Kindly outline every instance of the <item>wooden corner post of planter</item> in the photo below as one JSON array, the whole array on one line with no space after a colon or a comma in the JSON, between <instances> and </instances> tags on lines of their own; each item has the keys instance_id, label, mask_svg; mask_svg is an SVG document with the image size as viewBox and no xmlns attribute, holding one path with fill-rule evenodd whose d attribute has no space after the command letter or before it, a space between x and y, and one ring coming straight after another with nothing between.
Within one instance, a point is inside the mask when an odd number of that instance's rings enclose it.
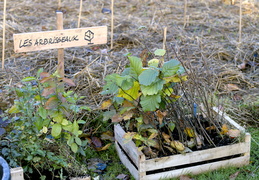
<instances>
[{"instance_id":1,"label":"wooden corner post of planter","mask_svg":"<svg viewBox=\"0 0 259 180\"><path fill-rule=\"evenodd\" d=\"M126 133L119 124L114 126L115 140L116 149L121 161L126 167L130 172L135 179L140 180L155 180L163 178L171 178L178 177L185 174L198 174L218 169L223 167L234 166L238 167L249 164L250 154L250 149L251 135L245 132L245 129L239 125L229 117L225 115L217 109L213 108L214 112L218 114L224 123L226 123L238 129L245 134L244 141L233 144L218 147L202 150L195 151L188 153L184 154L178 154L159 158L149 159L147 161L145 155L140 151L138 149L133 141L125 143L124 134Z\"/></svg>"},{"instance_id":2,"label":"wooden corner post of planter","mask_svg":"<svg viewBox=\"0 0 259 180\"><path fill-rule=\"evenodd\" d=\"M24 180L23 172L23 168L22 167L18 167L16 168L11 168L10 172L11 174L11 180Z\"/></svg>"}]
</instances>

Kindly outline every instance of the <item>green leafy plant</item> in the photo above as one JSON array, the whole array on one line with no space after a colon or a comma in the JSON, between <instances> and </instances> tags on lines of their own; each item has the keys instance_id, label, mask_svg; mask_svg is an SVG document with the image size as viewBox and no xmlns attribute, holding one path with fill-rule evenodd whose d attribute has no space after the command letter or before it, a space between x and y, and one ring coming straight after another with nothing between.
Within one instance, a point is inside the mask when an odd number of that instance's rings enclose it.
<instances>
[{"instance_id":1,"label":"green leafy plant","mask_svg":"<svg viewBox=\"0 0 259 180\"><path fill-rule=\"evenodd\" d=\"M154 139L158 136L162 135L157 128L158 126L162 127L166 124L168 127L173 129L174 124L163 121L166 111L161 112L166 109L166 104L175 102L180 96L174 93L174 87L176 84L186 80L187 76L183 75L184 69L179 61L173 59L166 62L165 63L163 57L167 51L159 49L154 52L154 54L157 58L152 59L147 62L148 66L144 67L141 59L135 56L128 55L127 58L129 59L130 63L121 74L111 74L105 77L106 83L101 94L106 95L112 95L110 99L103 102L102 107L104 109L110 109L104 113L105 120L110 118L114 122L126 122L125 126L129 132L125 134L125 139L129 140L134 139L136 140L136 144L141 148L153 146L159 148L159 143ZM137 129L133 132L132 132L134 128Z\"/></svg>"},{"instance_id":2,"label":"green leafy plant","mask_svg":"<svg viewBox=\"0 0 259 180\"><path fill-rule=\"evenodd\" d=\"M83 133L80 129L81 124L85 124L84 120L78 118L77 113L78 114L85 110L89 111L90 109L86 106L77 105L77 101L84 97L80 97L72 91L65 91L64 88L65 84L72 86L76 85L69 79L60 77L57 73L51 74L44 72L40 69L37 74L37 77L27 77L22 80L22 85L13 89L17 96L13 106L7 112L16 116L12 120L12 130L6 134L8 135L0 139L2 148L1 153L9 160L11 167L24 166L25 171L31 173L35 168L40 174L40 169L44 169L49 168L50 172L54 169L59 169L64 167L68 167L67 159L61 152L67 145L73 153L80 153L81 155L85 155L85 148L87 148L87 140L82 140L79 136Z\"/></svg>"}]
</instances>

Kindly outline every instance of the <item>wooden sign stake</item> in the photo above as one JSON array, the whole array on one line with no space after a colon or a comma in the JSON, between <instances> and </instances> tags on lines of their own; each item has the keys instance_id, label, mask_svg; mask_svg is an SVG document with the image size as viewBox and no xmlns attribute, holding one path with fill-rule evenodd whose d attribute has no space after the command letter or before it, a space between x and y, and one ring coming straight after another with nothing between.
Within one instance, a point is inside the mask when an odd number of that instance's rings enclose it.
<instances>
[{"instance_id":1,"label":"wooden sign stake","mask_svg":"<svg viewBox=\"0 0 259 180\"><path fill-rule=\"evenodd\" d=\"M82 0L80 0L80 7L78 21L78 29L80 26L81 17L82 11Z\"/></svg>"},{"instance_id":2,"label":"wooden sign stake","mask_svg":"<svg viewBox=\"0 0 259 180\"><path fill-rule=\"evenodd\" d=\"M166 41L167 31L167 27L164 28L163 39L163 49L166 50Z\"/></svg>"},{"instance_id":3,"label":"wooden sign stake","mask_svg":"<svg viewBox=\"0 0 259 180\"><path fill-rule=\"evenodd\" d=\"M64 48L58 48L58 65L57 69L58 73L61 77L64 77ZM63 30L63 13L61 12L56 12L57 18L57 30Z\"/></svg>"},{"instance_id":4,"label":"wooden sign stake","mask_svg":"<svg viewBox=\"0 0 259 180\"><path fill-rule=\"evenodd\" d=\"M3 35L2 50L2 69L4 69L5 59L5 31L6 17L6 1L8 0L4 0L4 5L3 20Z\"/></svg>"},{"instance_id":5,"label":"wooden sign stake","mask_svg":"<svg viewBox=\"0 0 259 180\"><path fill-rule=\"evenodd\" d=\"M58 0L58 10L62 9L61 8L61 0Z\"/></svg>"},{"instance_id":6,"label":"wooden sign stake","mask_svg":"<svg viewBox=\"0 0 259 180\"><path fill-rule=\"evenodd\" d=\"M111 47L110 47L112 51L113 47L113 39L114 25L114 0L111 0Z\"/></svg>"}]
</instances>

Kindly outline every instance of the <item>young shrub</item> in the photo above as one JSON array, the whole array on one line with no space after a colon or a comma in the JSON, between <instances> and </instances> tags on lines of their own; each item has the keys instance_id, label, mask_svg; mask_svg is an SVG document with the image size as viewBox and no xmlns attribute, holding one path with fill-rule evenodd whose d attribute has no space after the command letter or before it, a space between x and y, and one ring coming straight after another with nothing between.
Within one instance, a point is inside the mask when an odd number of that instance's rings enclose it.
<instances>
[{"instance_id":1,"label":"young shrub","mask_svg":"<svg viewBox=\"0 0 259 180\"><path fill-rule=\"evenodd\" d=\"M63 155L62 150L66 149L67 145L73 153L80 153L81 155L85 155L85 149L87 144L87 140L82 140L79 136L83 133L80 129L80 124L85 124L85 120L77 119L77 114L84 110L90 110L89 107L77 105L77 101L84 97L80 97L72 91L64 91L64 85L66 84L72 86L76 85L69 79L59 77L58 73L51 74L44 72L40 68L37 77L27 77L22 80L22 86L13 89L17 96L13 106L7 112L16 116L12 119L12 129L5 138L1 138L2 153L10 163L10 167L23 166L25 171L31 173L33 169L36 169L39 173L46 168L50 171L61 168L68 167L68 160Z\"/></svg>"},{"instance_id":2,"label":"young shrub","mask_svg":"<svg viewBox=\"0 0 259 180\"><path fill-rule=\"evenodd\" d=\"M119 122L124 123L128 132L124 137L128 140L135 139L137 144L141 149L152 146L161 150L160 143L156 140L159 136L161 140L162 135L158 128L166 125L173 130L174 124L165 122L164 118L166 115L166 108L167 104L172 103L181 97L174 93L174 87L176 84L186 80L187 76L183 75L184 69L179 61L173 59L163 63L163 57L165 54L165 50L160 49L155 51L155 56L161 59L154 58L150 60L147 67L143 67L142 60L135 56L128 55L127 58L129 59L130 63L121 74L113 74L107 75L105 79L106 83L101 94L106 95L111 95L111 98L102 104L102 109L110 109L104 113L104 120L110 119L114 122Z\"/></svg>"}]
</instances>

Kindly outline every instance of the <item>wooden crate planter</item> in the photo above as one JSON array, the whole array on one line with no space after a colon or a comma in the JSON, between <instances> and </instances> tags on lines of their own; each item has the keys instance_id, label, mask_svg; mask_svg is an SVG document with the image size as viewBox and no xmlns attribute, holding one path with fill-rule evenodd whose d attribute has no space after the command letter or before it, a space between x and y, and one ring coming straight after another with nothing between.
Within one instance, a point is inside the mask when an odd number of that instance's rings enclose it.
<instances>
[{"instance_id":1,"label":"wooden crate planter","mask_svg":"<svg viewBox=\"0 0 259 180\"><path fill-rule=\"evenodd\" d=\"M11 176L11 180L24 180L23 172L23 168L22 167L18 167L16 168L11 168L10 171Z\"/></svg>"},{"instance_id":2,"label":"wooden crate planter","mask_svg":"<svg viewBox=\"0 0 259 180\"><path fill-rule=\"evenodd\" d=\"M249 133L245 133L245 141L240 143L217 147L209 149L196 151L183 155L181 154L146 160L146 158L144 154L138 150L133 140L128 143L124 144L124 137L125 132L120 125L114 125L115 138L116 142L115 143L117 151L121 161L128 169L135 179L140 180L157 180L161 178L168 178L177 177L184 174L197 174L218 169L222 167L233 166L239 167L245 165L249 164L250 154L250 145L251 137ZM239 126L237 123L227 116L222 116L222 113L215 108L214 110L219 113L219 116L223 117L223 120L232 125L243 132L245 131L243 127Z\"/></svg>"}]
</instances>

